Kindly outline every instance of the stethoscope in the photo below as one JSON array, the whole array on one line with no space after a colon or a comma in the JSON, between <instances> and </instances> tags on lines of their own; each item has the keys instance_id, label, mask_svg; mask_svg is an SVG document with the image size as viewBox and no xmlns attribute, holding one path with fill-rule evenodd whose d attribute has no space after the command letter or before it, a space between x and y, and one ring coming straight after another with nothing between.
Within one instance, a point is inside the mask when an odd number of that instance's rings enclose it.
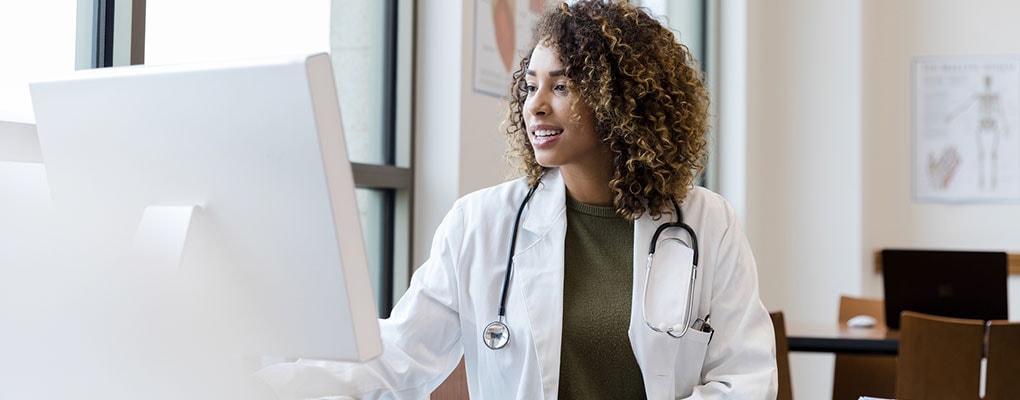
<instances>
[{"instance_id":1,"label":"stethoscope","mask_svg":"<svg viewBox=\"0 0 1020 400\"><path fill-rule=\"evenodd\" d=\"M674 338L682 338L689 329L688 323L692 315L693 299L696 280L698 257L698 248L697 237L693 228L683 222L682 212L674 199L672 202L678 217L676 222L668 222L659 226L654 233L651 240L646 266L646 273L644 281L644 295L642 301L642 316L647 326L654 331L660 333L665 333ZM652 264L660 234L669 228L679 228L685 230L691 238L691 242L689 246L678 238L673 237L664 239L664 241L676 241L683 245L691 248L693 254L686 308L683 319L684 323L668 326L664 324L656 326L649 322L646 313L648 285ZM505 309L509 285L512 273L513 259L520 220L524 209L538 187L537 183L530 187L527 194L519 207L513 227L506 268L498 312L496 321L489 323L482 332L482 340L487 347L493 350L503 349L510 341L510 331L505 321L506 314Z\"/></svg>"}]
</instances>

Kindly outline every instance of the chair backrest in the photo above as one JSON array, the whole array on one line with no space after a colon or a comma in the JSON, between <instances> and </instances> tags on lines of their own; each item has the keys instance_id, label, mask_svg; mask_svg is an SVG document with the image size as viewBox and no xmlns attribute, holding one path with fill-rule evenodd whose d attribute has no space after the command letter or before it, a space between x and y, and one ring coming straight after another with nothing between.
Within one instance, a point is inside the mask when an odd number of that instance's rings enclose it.
<instances>
[{"instance_id":1,"label":"chair backrest","mask_svg":"<svg viewBox=\"0 0 1020 400\"><path fill-rule=\"evenodd\" d=\"M839 322L845 324L851 318L858 315L867 315L876 319L877 323L881 324L885 322L884 311L884 303L882 299L865 298L842 295L840 298L838 317Z\"/></svg>"},{"instance_id":2,"label":"chair backrest","mask_svg":"<svg viewBox=\"0 0 1020 400\"><path fill-rule=\"evenodd\" d=\"M985 400L1020 399L1020 322L1012 322L1001 320L988 321L987 366Z\"/></svg>"},{"instance_id":3,"label":"chair backrest","mask_svg":"<svg viewBox=\"0 0 1020 400\"><path fill-rule=\"evenodd\" d=\"M465 400L469 399L469 394L467 384L465 364L462 358L460 363L441 385L431 393L430 400Z\"/></svg>"},{"instance_id":4,"label":"chair backrest","mask_svg":"<svg viewBox=\"0 0 1020 400\"><path fill-rule=\"evenodd\" d=\"M833 383L833 400L856 400L863 395L881 398L891 398L895 397L896 371L896 356L886 355L842 354L837 353L835 357ZM885 324L883 300L845 296L841 296L840 300L838 318L839 322L842 326L851 318L858 315L867 315L875 318L878 324Z\"/></svg>"},{"instance_id":5,"label":"chair backrest","mask_svg":"<svg viewBox=\"0 0 1020 400\"><path fill-rule=\"evenodd\" d=\"M907 311L901 314L900 339L897 368L896 399L979 399L981 361L984 349L984 322L980 320L943 317Z\"/></svg>"},{"instance_id":6,"label":"chair backrest","mask_svg":"<svg viewBox=\"0 0 1020 400\"><path fill-rule=\"evenodd\" d=\"M777 400L792 400L792 382L790 373L789 358L789 347L785 327L785 323L782 311L770 312L770 315L775 332L776 346L776 354L779 383Z\"/></svg>"}]
</instances>

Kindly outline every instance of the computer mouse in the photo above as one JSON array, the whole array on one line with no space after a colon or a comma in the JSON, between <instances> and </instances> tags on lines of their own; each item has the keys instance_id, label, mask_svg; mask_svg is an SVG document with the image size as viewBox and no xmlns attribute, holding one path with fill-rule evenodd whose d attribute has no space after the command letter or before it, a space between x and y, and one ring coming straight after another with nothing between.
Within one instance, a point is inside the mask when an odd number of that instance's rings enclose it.
<instances>
[{"instance_id":1,"label":"computer mouse","mask_svg":"<svg viewBox=\"0 0 1020 400\"><path fill-rule=\"evenodd\" d=\"M847 326L855 328L870 328L875 326L877 321L874 317L867 315L857 315L847 320Z\"/></svg>"}]
</instances>

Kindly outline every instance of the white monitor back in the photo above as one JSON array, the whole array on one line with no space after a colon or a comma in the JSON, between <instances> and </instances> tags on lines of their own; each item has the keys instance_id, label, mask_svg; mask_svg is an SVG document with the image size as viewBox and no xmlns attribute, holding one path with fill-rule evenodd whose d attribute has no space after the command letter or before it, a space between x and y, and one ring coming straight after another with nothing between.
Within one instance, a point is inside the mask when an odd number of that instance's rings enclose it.
<instances>
[{"instance_id":1,"label":"white monitor back","mask_svg":"<svg viewBox=\"0 0 1020 400\"><path fill-rule=\"evenodd\" d=\"M86 378L71 378L103 397L236 398L238 385L245 386L260 357L301 357L364 361L381 353L377 315L329 56L319 55L203 65L110 68L77 72L70 77L30 85L39 138L59 233L54 254L42 264L54 271L63 305L47 310L60 315L49 327L74 333L69 337L50 338L71 362Z\"/></svg>"}]
</instances>

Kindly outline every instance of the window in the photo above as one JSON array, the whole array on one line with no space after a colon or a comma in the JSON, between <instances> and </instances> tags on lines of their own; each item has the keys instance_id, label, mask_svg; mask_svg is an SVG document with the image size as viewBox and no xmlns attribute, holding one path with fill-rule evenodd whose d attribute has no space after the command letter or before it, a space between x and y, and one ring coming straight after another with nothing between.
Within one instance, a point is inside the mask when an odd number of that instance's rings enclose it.
<instances>
[{"instance_id":1,"label":"window","mask_svg":"<svg viewBox=\"0 0 1020 400\"><path fill-rule=\"evenodd\" d=\"M5 2L0 8L0 37L4 38L0 43L0 54L4 54L3 73L0 73L0 121L26 123L34 122L28 83L56 74L66 73L75 70L75 10L73 2L53 0L35 0L37 1Z\"/></svg>"}]
</instances>

